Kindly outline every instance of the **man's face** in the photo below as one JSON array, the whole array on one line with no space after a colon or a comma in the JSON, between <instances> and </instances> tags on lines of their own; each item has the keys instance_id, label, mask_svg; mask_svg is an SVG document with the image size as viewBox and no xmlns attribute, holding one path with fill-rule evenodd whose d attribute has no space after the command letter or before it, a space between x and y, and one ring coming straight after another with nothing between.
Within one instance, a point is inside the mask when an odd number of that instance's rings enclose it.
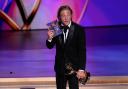
<instances>
[{"instance_id":1,"label":"man's face","mask_svg":"<svg viewBox=\"0 0 128 89\"><path fill-rule=\"evenodd\" d=\"M64 11L63 9L60 13L60 18L63 24L65 25L69 25L70 22L72 17L70 10L66 9Z\"/></svg>"}]
</instances>

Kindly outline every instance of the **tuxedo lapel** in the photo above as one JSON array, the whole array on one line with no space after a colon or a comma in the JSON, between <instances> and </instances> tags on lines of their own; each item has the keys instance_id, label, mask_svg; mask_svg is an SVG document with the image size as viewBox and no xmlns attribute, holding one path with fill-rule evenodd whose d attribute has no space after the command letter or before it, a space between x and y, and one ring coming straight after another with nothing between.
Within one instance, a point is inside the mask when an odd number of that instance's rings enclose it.
<instances>
[{"instance_id":1,"label":"tuxedo lapel","mask_svg":"<svg viewBox=\"0 0 128 89\"><path fill-rule=\"evenodd\" d=\"M73 36L74 32L74 24L72 23L70 28L69 31L66 41L65 45L67 45L69 43Z\"/></svg>"},{"instance_id":2,"label":"tuxedo lapel","mask_svg":"<svg viewBox=\"0 0 128 89\"><path fill-rule=\"evenodd\" d=\"M62 33L59 37L60 46L61 45L65 44L64 43L64 37Z\"/></svg>"}]
</instances>

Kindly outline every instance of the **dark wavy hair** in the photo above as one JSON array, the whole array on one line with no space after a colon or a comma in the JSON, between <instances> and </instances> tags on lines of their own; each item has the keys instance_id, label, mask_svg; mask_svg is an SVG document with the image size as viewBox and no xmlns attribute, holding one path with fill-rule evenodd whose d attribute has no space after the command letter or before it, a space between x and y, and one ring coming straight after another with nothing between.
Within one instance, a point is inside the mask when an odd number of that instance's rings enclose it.
<instances>
[{"instance_id":1,"label":"dark wavy hair","mask_svg":"<svg viewBox=\"0 0 128 89\"><path fill-rule=\"evenodd\" d=\"M62 7L61 5L59 9L58 10L57 17L60 21L60 14L62 10L69 10L72 16L73 12L72 9L67 5L63 5Z\"/></svg>"}]
</instances>

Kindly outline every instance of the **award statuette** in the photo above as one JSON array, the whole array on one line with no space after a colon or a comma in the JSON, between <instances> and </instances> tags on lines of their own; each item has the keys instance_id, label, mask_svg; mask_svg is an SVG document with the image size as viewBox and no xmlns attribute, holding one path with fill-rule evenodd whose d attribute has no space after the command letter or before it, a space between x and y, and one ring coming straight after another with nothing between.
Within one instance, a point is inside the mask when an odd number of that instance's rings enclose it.
<instances>
[{"instance_id":1,"label":"award statuette","mask_svg":"<svg viewBox=\"0 0 128 89\"><path fill-rule=\"evenodd\" d=\"M54 36L58 36L58 35L62 34L62 30L60 29L59 22L57 20L47 23L47 27L48 26L50 30L54 30L55 34Z\"/></svg>"},{"instance_id":2,"label":"award statuette","mask_svg":"<svg viewBox=\"0 0 128 89\"><path fill-rule=\"evenodd\" d=\"M77 71L74 70L71 63L67 63L65 66L65 75L69 76L68 75L76 74ZM85 71L84 74L85 72L85 77L84 78L80 78L79 81L79 82L81 85L85 85L88 80L90 79L90 72Z\"/></svg>"}]
</instances>

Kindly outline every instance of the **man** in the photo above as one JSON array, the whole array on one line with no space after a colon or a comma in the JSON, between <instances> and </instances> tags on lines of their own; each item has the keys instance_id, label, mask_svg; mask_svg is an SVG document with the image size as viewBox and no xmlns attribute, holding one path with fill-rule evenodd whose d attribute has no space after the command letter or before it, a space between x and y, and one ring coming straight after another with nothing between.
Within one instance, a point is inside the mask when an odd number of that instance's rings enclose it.
<instances>
[{"instance_id":1,"label":"man","mask_svg":"<svg viewBox=\"0 0 128 89\"><path fill-rule=\"evenodd\" d=\"M49 49L53 48L54 46L55 45L56 45L56 49L55 64L54 68L56 73L56 81L57 89L66 89L66 84L68 80L69 88L70 89L79 89L78 79L85 77L85 72L84 74L86 58L85 40L85 35L84 28L77 24L72 21L72 10L69 6L65 5L59 8L57 17L58 17L59 22L61 22L60 24L62 27L61 31L62 29L63 33L62 34L54 37L55 34L54 31L50 30L48 30L48 39L46 40L46 44ZM73 68L76 72L74 75L74 73L70 75L66 75L66 70L65 65L69 63L71 63Z\"/></svg>"}]
</instances>

